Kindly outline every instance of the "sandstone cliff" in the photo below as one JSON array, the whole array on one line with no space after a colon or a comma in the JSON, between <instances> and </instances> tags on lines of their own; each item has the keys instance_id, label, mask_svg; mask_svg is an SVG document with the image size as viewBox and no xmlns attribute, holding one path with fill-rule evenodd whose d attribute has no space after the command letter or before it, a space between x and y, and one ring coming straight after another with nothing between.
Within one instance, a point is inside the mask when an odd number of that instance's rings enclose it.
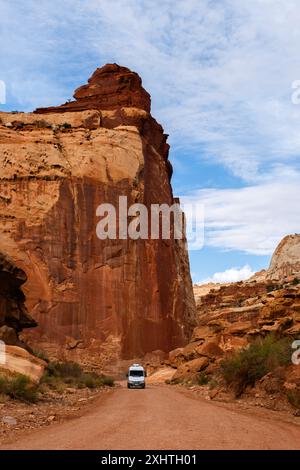
<instances>
[{"instance_id":1,"label":"sandstone cliff","mask_svg":"<svg viewBox=\"0 0 300 470\"><path fill-rule=\"evenodd\" d=\"M119 195L128 196L128 204L141 201L149 208L151 203L174 203L170 180L172 169L168 159L169 146L162 128L150 114L150 98L137 74L115 64L109 64L94 73L88 84L75 91L75 101L55 108L39 109L32 113L0 113L0 246L26 274L28 279L24 287L27 308L40 326L26 338L53 353L76 359L87 357L97 362L102 355L110 361L123 357L133 357L158 349L167 351L183 344L188 340L194 320L194 302L185 243L174 240L99 240L96 235L96 209L103 201L118 206Z\"/></svg>"}]
</instances>

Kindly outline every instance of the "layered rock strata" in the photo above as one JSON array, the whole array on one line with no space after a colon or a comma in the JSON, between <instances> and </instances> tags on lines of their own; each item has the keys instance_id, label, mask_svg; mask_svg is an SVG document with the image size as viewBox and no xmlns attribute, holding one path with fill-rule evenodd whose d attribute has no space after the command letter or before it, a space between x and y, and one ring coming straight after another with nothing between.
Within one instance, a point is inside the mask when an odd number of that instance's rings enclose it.
<instances>
[{"instance_id":1,"label":"layered rock strata","mask_svg":"<svg viewBox=\"0 0 300 470\"><path fill-rule=\"evenodd\" d=\"M60 352L70 358L79 359L85 355L97 362L101 356L110 361L142 355L153 350L168 351L188 341L194 323L195 309L187 252L184 240L161 240L99 239L96 234L97 222L96 209L102 203L109 203L118 208L119 196L127 196L128 204L143 203L149 210L152 203L173 205L174 200L170 181L172 170L168 157L169 146L162 128L150 114L150 98L136 73L115 64L110 64L95 71L87 85L75 91L75 101L53 108L39 109L32 113L0 113L0 244L24 271L28 279L24 287L27 308L39 325L29 337L31 343L41 345L54 354Z\"/></svg>"}]
</instances>

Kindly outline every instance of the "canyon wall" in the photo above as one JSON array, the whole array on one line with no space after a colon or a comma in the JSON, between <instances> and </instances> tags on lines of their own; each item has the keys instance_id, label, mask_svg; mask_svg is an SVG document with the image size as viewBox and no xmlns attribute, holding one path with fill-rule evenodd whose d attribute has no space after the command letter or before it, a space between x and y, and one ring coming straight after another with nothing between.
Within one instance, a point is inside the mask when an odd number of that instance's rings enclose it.
<instances>
[{"instance_id":1,"label":"canyon wall","mask_svg":"<svg viewBox=\"0 0 300 470\"><path fill-rule=\"evenodd\" d=\"M68 357L77 358L87 354L97 360L103 354L109 360L138 356L159 349L167 351L188 341L194 322L195 308L185 240L161 240L99 239L96 234L97 222L96 209L102 203L109 203L118 208L119 196L127 196L128 204L143 203L149 208L151 204L172 204L174 200L170 181L172 170L168 157L169 146L162 128L150 114L150 96L142 87L140 77L126 68L113 64L108 64L94 73L88 84L75 91L75 100L59 107L39 109L32 113L0 113L0 251L7 253L28 276L24 287L27 308L39 326L27 337L31 344L39 345L51 352L59 351Z\"/></svg>"}]
</instances>

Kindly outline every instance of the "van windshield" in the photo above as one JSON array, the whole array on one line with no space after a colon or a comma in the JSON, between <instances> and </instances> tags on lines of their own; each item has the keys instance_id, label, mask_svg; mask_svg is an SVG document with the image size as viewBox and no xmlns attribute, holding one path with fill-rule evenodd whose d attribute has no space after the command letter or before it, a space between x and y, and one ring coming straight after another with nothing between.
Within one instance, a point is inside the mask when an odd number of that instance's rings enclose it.
<instances>
[{"instance_id":1,"label":"van windshield","mask_svg":"<svg viewBox=\"0 0 300 470\"><path fill-rule=\"evenodd\" d=\"M130 376L137 377L142 377L144 376L144 372L141 370L131 370L129 373Z\"/></svg>"}]
</instances>

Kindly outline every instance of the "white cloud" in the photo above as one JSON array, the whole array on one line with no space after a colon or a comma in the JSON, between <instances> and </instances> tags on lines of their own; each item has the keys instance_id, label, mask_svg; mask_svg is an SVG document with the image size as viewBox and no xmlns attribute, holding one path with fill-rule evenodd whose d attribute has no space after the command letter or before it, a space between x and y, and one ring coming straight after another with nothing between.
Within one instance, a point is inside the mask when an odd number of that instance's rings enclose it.
<instances>
[{"instance_id":1,"label":"white cloud","mask_svg":"<svg viewBox=\"0 0 300 470\"><path fill-rule=\"evenodd\" d=\"M226 270L222 272L217 272L211 276L197 283L198 284L206 284L211 282L214 283L226 283L237 282L243 280L249 279L254 273L249 265L245 265L245 266L241 268L234 267Z\"/></svg>"},{"instance_id":2,"label":"white cloud","mask_svg":"<svg viewBox=\"0 0 300 470\"><path fill-rule=\"evenodd\" d=\"M237 0L226 0L213 2L205 0L134 2L104 0L89 2L90 10L99 15L106 34L94 33L95 44L101 54L113 51L115 58L139 70L152 94L155 113L165 125L175 148L193 148L196 156L224 164L235 174L246 180L254 180L264 164L272 165L281 161L298 160L300 149L298 126L300 118L300 108L291 104L292 82L300 76L298 54L300 10L298 1L292 0L254 0L248 3Z\"/></svg>"},{"instance_id":3,"label":"white cloud","mask_svg":"<svg viewBox=\"0 0 300 470\"><path fill-rule=\"evenodd\" d=\"M65 0L63 11L59 0L37 2L33 0L9 2L0 0L1 16L0 38L2 49L0 60L1 79L5 80L14 99L25 109L59 102L69 98L70 90L67 85L71 77L75 77L79 84L94 70L90 68L108 61L116 61L137 70L143 78L145 86L152 93L154 114L165 126L174 149L192 149L196 158L223 164L236 175L248 181L255 181L265 165L272 166L279 163L299 162L300 144L299 122L300 118L300 107L291 104L292 82L300 78L299 46L300 34L300 10L298 0L254 0L247 2L236 0L163 0L142 1L118 0Z\"/></svg>"},{"instance_id":4,"label":"white cloud","mask_svg":"<svg viewBox=\"0 0 300 470\"><path fill-rule=\"evenodd\" d=\"M246 3L239 0L154 0L150 1L113 0L65 0L63 10L59 0L37 2L33 0L8 2L0 0L1 18L0 40L2 51L0 58L1 79L7 83L8 98L18 104L18 109L30 110L34 107L60 103L70 97L70 83L73 79L80 86L97 65L114 61L138 71L152 96L154 114L169 134L176 161L192 174L195 160L223 165L240 178L244 187L236 189L203 189L192 193L192 199L204 203L206 215L206 244L213 247L259 254L270 254L283 235L299 231L299 196L300 114L300 107L292 104L292 83L300 77L299 45L300 41L300 8L298 0L252 0ZM179 159L182 148L189 156L186 162ZM199 188L202 177L199 173Z\"/></svg>"},{"instance_id":5,"label":"white cloud","mask_svg":"<svg viewBox=\"0 0 300 470\"><path fill-rule=\"evenodd\" d=\"M180 199L189 207L196 205L204 206L205 245L226 250L238 250L249 254L264 255L271 255L279 242L285 235L300 232L300 217L299 200L300 174L284 167L278 167L275 175L271 178L262 179L258 184L235 189L202 189Z\"/></svg>"}]
</instances>

